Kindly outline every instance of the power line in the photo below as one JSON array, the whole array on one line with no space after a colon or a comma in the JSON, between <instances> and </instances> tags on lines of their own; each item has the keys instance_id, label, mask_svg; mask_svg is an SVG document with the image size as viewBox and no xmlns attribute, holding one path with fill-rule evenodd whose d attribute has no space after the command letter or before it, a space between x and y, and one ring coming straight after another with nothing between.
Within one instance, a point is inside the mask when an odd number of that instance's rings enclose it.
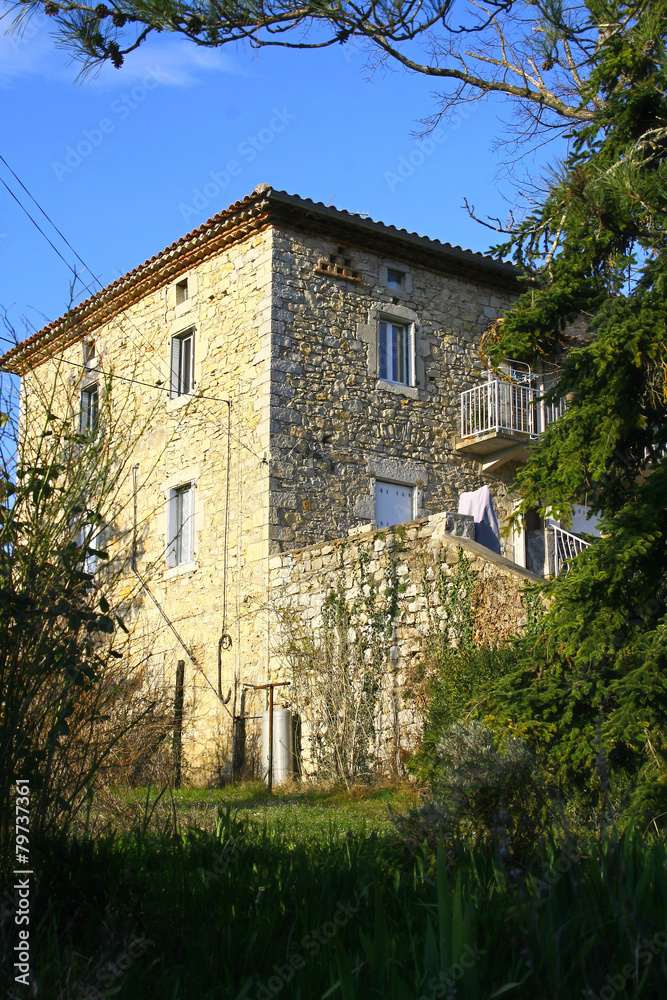
<instances>
[{"instance_id":1,"label":"power line","mask_svg":"<svg viewBox=\"0 0 667 1000\"><path fill-rule=\"evenodd\" d=\"M61 357L58 360L71 366L84 369L92 373L97 372L105 378L116 379L165 392L171 393L170 387L146 382L114 373L107 373L97 366L94 368L89 368L85 364L73 362ZM214 401L232 405L230 400L218 397L213 397L203 394L182 394L190 396L191 399L203 399L209 401Z\"/></svg>"},{"instance_id":2,"label":"power line","mask_svg":"<svg viewBox=\"0 0 667 1000\"><path fill-rule=\"evenodd\" d=\"M50 224L92 277L95 282L102 287L92 270L78 253L7 162L0 152L0 159L5 165ZM28 217L63 262L90 294L95 294L92 288L81 277L76 270L63 256L5 181L0 178L4 187ZM169 388L110 373L106 375L102 372L104 376L114 378L167 392L171 392ZM214 397L201 393L192 398L225 403L231 407L231 400ZM130 324L142 340L147 344L147 340L142 332L123 309L121 314ZM261 462L266 460L262 457L238 437L238 441L246 450ZM160 376L163 374L151 357L147 357L148 361ZM80 365L62 358L65 363L85 369L85 365ZM7 343L12 343L5 337L1 339Z\"/></svg>"},{"instance_id":3,"label":"power line","mask_svg":"<svg viewBox=\"0 0 667 1000\"><path fill-rule=\"evenodd\" d=\"M4 157L0 153L0 158L37 207L92 277L101 290L103 286L92 270L80 256L23 183L15 172L9 165ZM19 199L2 179L3 185L53 249L83 287L87 291L93 296L97 293L81 277L76 270L63 256L33 218ZM141 331L126 312L122 309L121 313L147 345L148 343ZM158 374L162 374L152 359L148 358L149 363L153 365Z\"/></svg>"},{"instance_id":4,"label":"power line","mask_svg":"<svg viewBox=\"0 0 667 1000\"><path fill-rule=\"evenodd\" d=\"M41 233L58 256L73 273L78 278L77 272L63 256L32 216L14 193L9 187L4 180L0 178L1 182L10 195L17 203L37 229Z\"/></svg>"},{"instance_id":5,"label":"power line","mask_svg":"<svg viewBox=\"0 0 667 1000\"><path fill-rule=\"evenodd\" d=\"M92 271L63 234L43 208L37 201L2 155L0 153L0 160L2 161L13 176L54 229L84 267L90 273L94 280L99 282Z\"/></svg>"}]
</instances>

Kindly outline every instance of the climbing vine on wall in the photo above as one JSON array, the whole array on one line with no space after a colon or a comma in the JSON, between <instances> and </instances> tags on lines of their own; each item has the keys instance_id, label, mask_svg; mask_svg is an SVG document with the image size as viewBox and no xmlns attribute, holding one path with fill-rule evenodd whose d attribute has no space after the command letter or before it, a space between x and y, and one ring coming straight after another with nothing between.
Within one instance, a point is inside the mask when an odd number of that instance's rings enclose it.
<instances>
[{"instance_id":1,"label":"climbing vine on wall","mask_svg":"<svg viewBox=\"0 0 667 1000\"><path fill-rule=\"evenodd\" d=\"M513 667L516 657L513 647L475 643L475 617L481 590L480 580L471 570L465 554L460 550L457 564L449 574L442 564L438 570L435 583L437 594L436 607L429 606L430 623L424 644L424 654L419 673L420 689L425 717L423 740L417 753L408 766L424 780L431 780L436 776L440 763L438 751L442 735L453 724L473 716L484 700L486 690L498 677ZM428 598L429 581L425 580L425 591Z\"/></svg>"},{"instance_id":2,"label":"climbing vine on wall","mask_svg":"<svg viewBox=\"0 0 667 1000\"><path fill-rule=\"evenodd\" d=\"M310 733L312 753L319 777L329 777L349 785L374 773L378 765L376 719L383 678L390 651L402 584L398 577L396 556L402 546L399 536L387 552L379 586L371 569L374 551L361 543L353 570L352 587L346 587L343 545L336 585L326 594L321 613L321 625L318 630L305 629L297 610L287 607L277 610L286 639L282 651L292 669L294 699Z\"/></svg>"}]
</instances>

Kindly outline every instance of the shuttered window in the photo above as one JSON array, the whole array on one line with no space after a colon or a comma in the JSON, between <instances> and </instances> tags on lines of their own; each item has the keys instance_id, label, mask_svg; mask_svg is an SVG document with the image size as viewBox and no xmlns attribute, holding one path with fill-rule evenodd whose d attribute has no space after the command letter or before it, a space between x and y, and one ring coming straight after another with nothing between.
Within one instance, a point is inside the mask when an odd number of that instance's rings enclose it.
<instances>
[{"instance_id":1,"label":"shuttered window","mask_svg":"<svg viewBox=\"0 0 667 1000\"><path fill-rule=\"evenodd\" d=\"M194 483L189 483L169 491L168 502L168 528L167 567L173 567L194 561Z\"/></svg>"},{"instance_id":2,"label":"shuttered window","mask_svg":"<svg viewBox=\"0 0 667 1000\"><path fill-rule=\"evenodd\" d=\"M377 480L375 487L375 519L378 527L385 527L410 521L414 519L414 488L403 485Z\"/></svg>"},{"instance_id":3,"label":"shuttered window","mask_svg":"<svg viewBox=\"0 0 667 1000\"><path fill-rule=\"evenodd\" d=\"M191 329L172 338L171 345L171 365L170 398L174 398L191 393L194 385L194 330Z\"/></svg>"}]
</instances>

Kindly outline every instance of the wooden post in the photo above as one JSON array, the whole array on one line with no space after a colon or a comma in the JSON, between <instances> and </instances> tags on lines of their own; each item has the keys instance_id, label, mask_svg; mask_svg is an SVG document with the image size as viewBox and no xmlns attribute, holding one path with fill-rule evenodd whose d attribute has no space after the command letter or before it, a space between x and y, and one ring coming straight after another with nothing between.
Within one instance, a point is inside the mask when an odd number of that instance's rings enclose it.
<instances>
[{"instance_id":1,"label":"wooden post","mask_svg":"<svg viewBox=\"0 0 667 1000\"><path fill-rule=\"evenodd\" d=\"M173 751L174 761L174 788L180 788L181 780L182 736L183 705L184 697L184 678L185 660L179 660L177 664L175 692L174 707Z\"/></svg>"}]
</instances>

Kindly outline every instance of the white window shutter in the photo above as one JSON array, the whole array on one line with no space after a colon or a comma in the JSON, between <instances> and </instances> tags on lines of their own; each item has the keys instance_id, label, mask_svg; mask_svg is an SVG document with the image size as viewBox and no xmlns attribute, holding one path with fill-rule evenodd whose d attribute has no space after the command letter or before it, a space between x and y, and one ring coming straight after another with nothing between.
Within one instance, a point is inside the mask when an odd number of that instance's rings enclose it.
<instances>
[{"instance_id":1,"label":"white window shutter","mask_svg":"<svg viewBox=\"0 0 667 1000\"><path fill-rule=\"evenodd\" d=\"M181 342L178 337L173 337L171 341L171 355L170 364L171 368L170 381L170 398L174 398L179 395L180 391L179 378L179 368L181 348Z\"/></svg>"},{"instance_id":2,"label":"white window shutter","mask_svg":"<svg viewBox=\"0 0 667 1000\"><path fill-rule=\"evenodd\" d=\"M175 490L170 490L168 495L167 510L168 522L167 535L168 539L166 557L167 567L173 567L176 563L176 524L177 494Z\"/></svg>"}]
</instances>

